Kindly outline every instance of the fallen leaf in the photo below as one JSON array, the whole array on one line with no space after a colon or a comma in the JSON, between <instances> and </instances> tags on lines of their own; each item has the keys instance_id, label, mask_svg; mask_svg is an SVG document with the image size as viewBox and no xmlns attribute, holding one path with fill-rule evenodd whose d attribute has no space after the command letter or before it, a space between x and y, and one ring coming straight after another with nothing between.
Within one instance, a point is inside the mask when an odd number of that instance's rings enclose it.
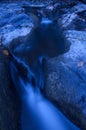
<instances>
[{"instance_id":1,"label":"fallen leaf","mask_svg":"<svg viewBox=\"0 0 86 130\"><path fill-rule=\"evenodd\" d=\"M3 50L4 55L8 56L9 54L8 50Z\"/></svg>"},{"instance_id":2,"label":"fallen leaf","mask_svg":"<svg viewBox=\"0 0 86 130\"><path fill-rule=\"evenodd\" d=\"M77 66L80 67L82 67L84 64L84 62L82 61L80 61Z\"/></svg>"}]
</instances>

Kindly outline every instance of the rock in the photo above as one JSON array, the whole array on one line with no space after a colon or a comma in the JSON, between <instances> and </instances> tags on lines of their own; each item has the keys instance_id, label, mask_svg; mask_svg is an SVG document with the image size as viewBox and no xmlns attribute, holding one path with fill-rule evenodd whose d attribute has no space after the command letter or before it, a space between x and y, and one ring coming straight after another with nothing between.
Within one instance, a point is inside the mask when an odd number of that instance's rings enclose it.
<instances>
[{"instance_id":1,"label":"rock","mask_svg":"<svg viewBox=\"0 0 86 130\"><path fill-rule=\"evenodd\" d=\"M62 15L61 19L61 23L63 27L64 28L68 27L73 21L74 20L77 18L77 14L73 13L69 13Z\"/></svg>"},{"instance_id":2,"label":"rock","mask_svg":"<svg viewBox=\"0 0 86 130\"><path fill-rule=\"evenodd\" d=\"M20 128L20 101L18 96L15 90L11 80L10 74L9 61L10 63L9 53L4 49L6 48L2 47L3 45L9 47L13 45L10 45L14 43L17 45L23 42L30 34L34 26L32 18L29 15L25 14L24 10L22 6L22 4L14 3L8 4L3 3L2 5L0 2L0 130L19 130Z\"/></svg>"},{"instance_id":3,"label":"rock","mask_svg":"<svg viewBox=\"0 0 86 130\"><path fill-rule=\"evenodd\" d=\"M2 41L4 45L8 45L11 41L20 37L24 37L28 35L31 31L33 27L33 22L30 16L24 13L24 11L21 5L15 4L0 4L0 37L2 37Z\"/></svg>"},{"instance_id":4,"label":"rock","mask_svg":"<svg viewBox=\"0 0 86 130\"><path fill-rule=\"evenodd\" d=\"M84 17L82 17L84 13L85 16L86 8L86 5L82 3L77 3L76 5L72 6L71 5L69 9L69 6L67 10L67 6L65 9L65 7L61 9L62 13L60 16L60 18L58 20L62 27L62 28L67 29L79 29L77 30L81 29L80 30L85 28L86 30L86 19L84 15Z\"/></svg>"},{"instance_id":5,"label":"rock","mask_svg":"<svg viewBox=\"0 0 86 130\"><path fill-rule=\"evenodd\" d=\"M75 5L75 6L71 8L71 12L73 12L78 13L83 11L86 10L86 4L81 3L77 3L77 5Z\"/></svg>"},{"instance_id":6,"label":"rock","mask_svg":"<svg viewBox=\"0 0 86 130\"><path fill-rule=\"evenodd\" d=\"M4 48L1 48L0 46L0 130L19 130L20 126L20 108L19 110L20 106L20 103L19 98L14 88L10 77L9 68L9 56L4 54Z\"/></svg>"},{"instance_id":7,"label":"rock","mask_svg":"<svg viewBox=\"0 0 86 130\"><path fill-rule=\"evenodd\" d=\"M85 31L86 29L86 10L84 11L83 11L79 13L78 12L78 16L76 20L74 21L73 22L74 26L75 24L75 29L80 30L84 31L83 30Z\"/></svg>"},{"instance_id":8,"label":"rock","mask_svg":"<svg viewBox=\"0 0 86 130\"><path fill-rule=\"evenodd\" d=\"M66 53L61 55L61 56L50 59L46 62L45 73L46 78L45 89L45 93L47 97L55 103L66 116L70 119L78 126L82 129L85 130L86 128L86 56L85 58L86 54L86 5L80 2L76 4L68 7L69 6L65 6L61 9L59 10L61 11L60 16L58 19L59 24L64 31L66 40L67 40L71 43L70 50Z\"/></svg>"},{"instance_id":9,"label":"rock","mask_svg":"<svg viewBox=\"0 0 86 130\"><path fill-rule=\"evenodd\" d=\"M56 103L66 115L67 116L82 129L85 130L86 128L86 31L76 31L70 30L66 32L66 38L70 41L71 45L70 50L66 53L65 54L55 58L50 59L46 64L46 71L47 69L46 75L47 81L46 79L46 84L45 91L48 98Z\"/></svg>"}]
</instances>

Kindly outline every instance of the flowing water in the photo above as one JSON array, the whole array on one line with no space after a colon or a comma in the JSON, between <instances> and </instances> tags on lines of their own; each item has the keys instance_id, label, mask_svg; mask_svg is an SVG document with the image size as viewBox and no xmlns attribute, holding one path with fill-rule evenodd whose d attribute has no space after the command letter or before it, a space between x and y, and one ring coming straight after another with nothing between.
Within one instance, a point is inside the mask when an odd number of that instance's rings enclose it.
<instances>
[{"instance_id":1,"label":"flowing water","mask_svg":"<svg viewBox=\"0 0 86 130\"><path fill-rule=\"evenodd\" d=\"M11 75L14 85L15 89L17 90L18 94L20 97L22 106L21 111L21 130L79 130L79 128L78 128L67 119L49 100L45 98L45 97L42 93L42 91L44 87L44 77L43 66L44 62L48 57L52 57L57 56L61 54L66 52L69 48L69 44L68 47L65 42L63 37L61 35L60 29L55 27L57 26L52 21L43 19L35 30L30 40L25 44L18 45L14 50L14 54L12 54L12 59L10 65Z\"/></svg>"}]
</instances>

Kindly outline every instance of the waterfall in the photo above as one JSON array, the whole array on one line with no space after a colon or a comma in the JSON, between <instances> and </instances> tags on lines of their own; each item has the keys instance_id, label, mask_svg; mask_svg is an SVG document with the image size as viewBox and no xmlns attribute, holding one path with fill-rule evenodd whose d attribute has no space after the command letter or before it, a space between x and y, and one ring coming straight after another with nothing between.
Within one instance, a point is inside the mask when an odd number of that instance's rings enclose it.
<instances>
[{"instance_id":1,"label":"waterfall","mask_svg":"<svg viewBox=\"0 0 86 130\"><path fill-rule=\"evenodd\" d=\"M65 52L65 44L62 43L62 39L60 35L58 35L58 37L60 36L60 38L56 38L57 34L54 34L57 32L52 32L55 31L54 25L50 20L46 21L43 19L44 21L41 22L39 26L34 32L35 32L32 37L28 44L21 46L23 45L19 45L19 46L15 48L14 54L12 54L12 59L10 65L10 70L13 83L15 88L17 92L20 97L21 101L21 130L79 130L79 128L78 128L71 122L60 112L58 108L57 108L47 99L45 97L42 92L42 91L44 88L44 81L45 83L43 68L44 59L45 61L48 57L52 57L60 54Z\"/></svg>"}]
</instances>

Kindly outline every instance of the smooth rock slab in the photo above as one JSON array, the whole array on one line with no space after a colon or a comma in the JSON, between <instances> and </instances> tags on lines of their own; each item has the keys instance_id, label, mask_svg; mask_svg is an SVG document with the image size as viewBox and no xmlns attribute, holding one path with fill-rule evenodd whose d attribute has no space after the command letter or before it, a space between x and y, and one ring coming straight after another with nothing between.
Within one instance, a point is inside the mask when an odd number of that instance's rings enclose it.
<instances>
[{"instance_id":1,"label":"smooth rock slab","mask_svg":"<svg viewBox=\"0 0 86 130\"><path fill-rule=\"evenodd\" d=\"M53 101L56 102L63 112L74 122L82 129L85 130L86 128L86 32L84 31L76 31L70 30L66 32L66 38L70 41L71 45L70 50L66 53L65 54L55 58L50 59L46 64L46 71L47 69L46 76L46 82L45 91L48 98Z\"/></svg>"},{"instance_id":2,"label":"smooth rock slab","mask_svg":"<svg viewBox=\"0 0 86 130\"><path fill-rule=\"evenodd\" d=\"M16 3L14 4L15 3L11 4L13 3L9 4L1 4L0 2L0 37L2 40L2 44L7 45L13 40L18 38L20 37L24 37L28 35L32 30L34 25L33 26L33 21L29 15L25 14L24 10L21 4L20 5Z\"/></svg>"}]
</instances>

